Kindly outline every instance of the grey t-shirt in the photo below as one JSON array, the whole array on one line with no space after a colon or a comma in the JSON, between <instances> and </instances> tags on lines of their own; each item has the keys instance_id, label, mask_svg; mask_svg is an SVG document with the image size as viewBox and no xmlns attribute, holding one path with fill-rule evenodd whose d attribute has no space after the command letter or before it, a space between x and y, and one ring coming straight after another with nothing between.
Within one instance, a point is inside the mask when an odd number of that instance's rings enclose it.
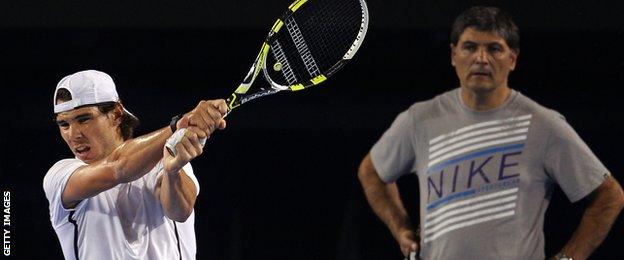
<instances>
[{"instance_id":1,"label":"grey t-shirt","mask_svg":"<svg viewBox=\"0 0 624 260\"><path fill-rule=\"evenodd\" d=\"M419 179L420 197L421 257L425 259L544 259L544 237L542 227L546 210L555 184L559 185L572 203L583 198L600 185L610 173L558 112L543 107L517 91L513 91L503 105L491 111L479 112L470 109L460 99L461 88L457 88L424 102L416 103L399 115L370 152L373 163L381 179L386 182L393 182L405 174L416 173Z\"/></svg>"}]
</instances>

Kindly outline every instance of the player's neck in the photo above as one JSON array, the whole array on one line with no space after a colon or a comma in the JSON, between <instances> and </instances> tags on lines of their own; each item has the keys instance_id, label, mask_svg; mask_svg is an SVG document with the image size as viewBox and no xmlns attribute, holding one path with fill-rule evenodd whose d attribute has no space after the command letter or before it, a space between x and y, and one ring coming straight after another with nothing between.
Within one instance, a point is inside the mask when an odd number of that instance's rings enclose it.
<instances>
[{"instance_id":1,"label":"player's neck","mask_svg":"<svg viewBox=\"0 0 624 260\"><path fill-rule=\"evenodd\" d=\"M470 108L476 111L487 111L495 109L503 105L509 97L511 93L511 89L507 85L495 88L490 91L477 91L471 90L465 87L461 87L461 98L464 104Z\"/></svg>"}]
</instances>

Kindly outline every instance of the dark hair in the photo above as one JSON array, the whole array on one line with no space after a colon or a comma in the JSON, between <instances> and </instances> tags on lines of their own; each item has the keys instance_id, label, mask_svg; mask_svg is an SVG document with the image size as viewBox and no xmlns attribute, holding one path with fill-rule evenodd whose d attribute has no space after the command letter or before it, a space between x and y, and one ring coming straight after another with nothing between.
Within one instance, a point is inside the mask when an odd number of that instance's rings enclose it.
<instances>
[{"instance_id":1,"label":"dark hair","mask_svg":"<svg viewBox=\"0 0 624 260\"><path fill-rule=\"evenodd\" d=\"M121 119L120 130L123 140L127 140L133 137L134 130L139 124L138 118L131 114L130 114L124 110ZM105 114L115 109L118 103L119 102L103 102L105 103L95 104L101 113Z\"/></svg>"},{"instance_id":2,"label":"dark hair","mask_svg":"<svg viewBox=\"0 0 624 260\"><path fill-rule=\"evenodd\" d=\"M121 119L120 130L123 140L127 140L133 137L134 130L138 127L140 123L138 118L124 110ZM97 104L88 105L77 107L78 108L92 106L96 106L101 113L105 114L115 109L115 108L120 101L118 102L105 102ZM72 99L71 93L67 90L61 87L57 92L55 103L59 103L59 101L68 101Z\"/></svg>"},{"instance_id":3,"label":"dark hair","mask_svg":"<svg viewBox=\"0 0 624 260\"><path fill-rule=\"evenodd\" d=\"M504 39L506 43L515 53L519 53L519 40L520 42L519 30L509 14L501 9L496 7L490 7L476 6L468 9L462 13L456 18L452 27L450 38L452 44L456 46L462 33L463 33L466 28L473 27L475 30L485 32L494 32Z\"/></svg>"}]
</instances>

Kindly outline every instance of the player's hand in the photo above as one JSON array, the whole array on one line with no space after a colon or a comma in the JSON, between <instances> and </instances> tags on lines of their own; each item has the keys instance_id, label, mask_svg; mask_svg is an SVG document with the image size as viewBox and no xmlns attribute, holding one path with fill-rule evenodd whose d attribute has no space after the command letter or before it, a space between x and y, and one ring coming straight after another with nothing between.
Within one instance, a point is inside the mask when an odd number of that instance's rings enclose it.
<instances>
[{"instance_id":1,"label":"player's hand","mask_svg":"<svg viewBox=\"0 0 624 260\"><path fill-rule=\"evenodd\" d=\"M186 164L193 159L202 154L203 150L203 143L199 140L206 137L206 136L204 131L194 126L189 126L183 137L181 139L175 146L176 151L176 155L174 156L168 151L166 147L163 150L163 166L165 173L172 174L177 174L182 168Z\"/></svg>"},{"instance_id":2,"label":"player's hand","mask_svg":"<svg viewBox=\"0 0 624 260\"><path fill-rule=\"evenodd\" d=\"M227 112L227 106L224 99L219 99L217 100L203 100L191 111L185 114L176 124L177 129L185 128L191 126L197 127L199 130L203 131L207 139L216 129L225 129L226 125L226 121L222 118Z\"/></svg>"},{"instance_id":3,"label":"player's hand","mask_svg":"<svg viewBox=\"0 0 624 260\"><path fill-rule=\"evenodd\" d=\"M410 253L410 252L414 252L418 253L419 251L419 246L414 231L413 231L409 229L404 229L398 233L397 238L396 238L402 252L405 257L409 257Z\"/></svg>"}]
</instances>

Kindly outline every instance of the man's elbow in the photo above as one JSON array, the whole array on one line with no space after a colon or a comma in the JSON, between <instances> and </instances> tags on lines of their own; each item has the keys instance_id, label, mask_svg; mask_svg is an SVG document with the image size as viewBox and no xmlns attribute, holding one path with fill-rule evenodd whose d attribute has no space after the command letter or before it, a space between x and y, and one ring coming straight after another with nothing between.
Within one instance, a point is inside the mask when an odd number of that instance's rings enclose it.
<instances>
[{"instance_id":1,"label":"man's elbow","mask_svg":"<svg viewBox=\"0 0 624 260\"><path fill-rule=\"evenodd\" d=\"M176 210L172 210L171 212L166 212L167 217L172 220L178 222L182 222L180 223L186 222L186 221L191 215L193 211L193 208L191 207L188 208Z\"/></svg>"},{"instance_id":2,"label":"man's elbow","mask_svg":"<svg viewBox=\"0 0 624 260\"><path fill-rule=\"evenodd\" d=\"M613 184L614 188L613 188L615 195L615 200L619 210L621 211L624 206L624 192L621 186L617 181L618 180L613 179L614 185Z\"/></svg>"},{"instance_id":3,"label":"man's elbow","mask_svg":"<svg viewBox=\"0 0 624 260\"><path fill-rule=\"evenodd\" d=\"M367 180L371 178L372 175L376 174L374 167L370 158L370 154L366 155L360 164L360 165L358 169L358 178L363 185Z\"/></svg>"},{"instance_id":4,"label":"man's elbow","mask_svg":"<svg viewBox=\"0 0 624 260\"><path fill-rule=\"evenodd\" d=\"M357 176L360 182L362 183L363 181L364 178L365 180L366 172L364 170L362 165L360 165L360 167L358 169Z\"/></svg>"},{"instance_id":5,"label":"man's elbow","mask_svg":"<svg viewBox=\"0 0 624 260\"><path fill-rule=\"evenodd\" d=\"M615 210L620 211L624 208L624 192L622 188L616 179L611 176L599 189L599 195L594 198L598 203Z\"/></svg>"},{"instance_id":6,"label":"man's elbow","mask_svg":"<svg viewBox=\"0 0 624 260\"><path fill-rule=\"evenodd\" d=\"M371 183L372 175L373 172L371 172L370 168L363 164L366 164L363 162L360 166L357 173L358 179L361 185L364 186L369 185L367 184Z\"/></svg>"},{"instance_id":7,"label":"man's elbow","mask_svg":"<svg viewBox=\"0 0 624 260\"><path fill-rule=\"evenodd\" d=\"M369 154L362 161L358 170L358 178L361 184L365 189L368 187L379 187L384 186L388 183L386 181L382 180L373 163Z\"/></svg>"},{"instance_id":8,"label":"man's elbow","mask_svg":"<svg viewBox=\"0 0 624 260\"><path fill-rule=\"evenodd\" d=\"M182 223L186 222L186 221L190 216L190 214L189 214L185 216L181 216L169 217L170 219L176 222Z\"/></svg>"}]
</instances>

